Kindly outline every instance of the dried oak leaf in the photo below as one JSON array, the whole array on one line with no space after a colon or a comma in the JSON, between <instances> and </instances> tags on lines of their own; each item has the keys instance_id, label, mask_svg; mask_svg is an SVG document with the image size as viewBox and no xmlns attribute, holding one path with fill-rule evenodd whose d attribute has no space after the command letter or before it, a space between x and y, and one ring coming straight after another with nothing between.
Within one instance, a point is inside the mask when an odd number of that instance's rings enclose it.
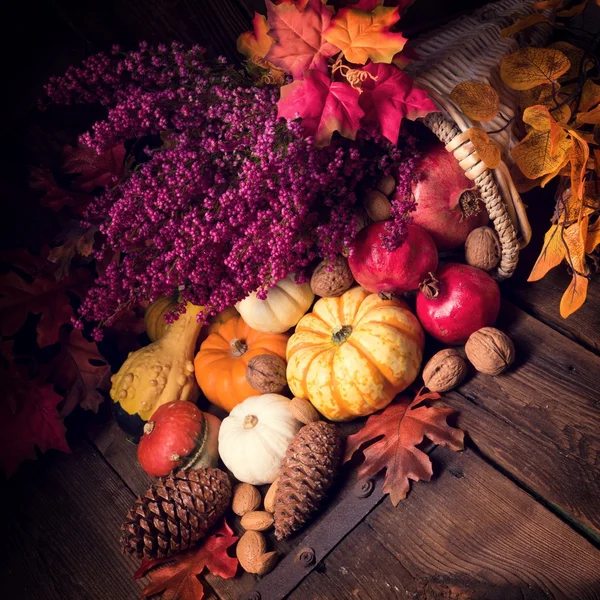
<instances>
[{"instance_id":1,"label":"dried oak leaf","mask_svg":"<svg viewBox=\"0 0 600 600\"><path fill-rule=\"evenodd\" d=\"M57 212L66 207L70 207L76 214L82 214L92 198L90 195L76 192L71 190L66 190L57 183L52 173L49 169L40 167L30 167L30 171L29 184L32 189L39 191L44 191L45 195L40 199L40 204Z\"/></svg>"},{"instance_id":2,"label":"dried oak leaf","mask_svg":"<svg viewBox=\"0 0 600 600\"><path fill-rule=\"evenodd\" d=\"M345 57L349 62L357 64L365 64L369 59L374 62L391 63L395 55L402 50L407 41L401 33L394 33L389 30L400 18L400 6L391 7L377 6L370 12L368 12L351 7L346 7L339 10L322 37L329 42L342 50Z\"/></svg>"},{"instance_id":3,"label":"dried oak leaf","mask_svg":"<svg viewBox=\"0 0 600 600\"><path fill-rule=\"evenodd\" d=\"M57 264L57 268L55 272L55 279L59 281L69 274L73 258L77 255L84 257L88 257L91 255L98 227L94 226L87 228L83 228L78 221L72 220L61 233L56 241L62 241L62 244L51 249L48 254L48 260L53 263Z\"/></svg>"},{"instance_id":4,"label":"dried oak leaf","mask_svg":"<svg viewBox=\"0 0 600 600\"><path fill-rule=\"evenodd\" d=\"M92 278L88 270L80 269L57 282L54 276L54 268L50 263L46 263L50 267L33 275L33 281L29 282L23 277L15 272L10 272L0 277L0 336L12 336L22 327L29 313L40 314L40 319L37 325L37 341L40 347L50 345L59 341L60 328L69 322L74 313L67 292L82 293Z\"/></svg>"},{"instance_id":5,"label":"dried oak leaf","mask_svg":"<svg viewBox=\"0 0 600 600\"><path fill-rule=\"evenodd\" d=\"M51 379L58 386L66 391L65 403L61 411L62 416L66 416L78 405L87 410L97 412L99 404L105 399L102 392L107 390L110 385L111 368L100 352L96 343L85 339L81 331L74 329L67 335L63 335L61 352L50 365Z\"/></svg>"},{"instance_id":6,"label":"dried oak leaf","mask_svg":"<svg viewBox=\"0 0 600 600\"><path fill-rule=\"evenodd\" d=\"M53 449L71 453L65 438L65 428L56 406L64 399L55 392L52 386L39 379L29 380L12 361L10 354L12 342L4 342L1 352L4 358L8 358L7 367L0 371L3 388L3 393L0 397L0 463L7 476L13 474L24 460L36 458L35 446L42 452Z\"/></svg>"},{"instance_id":7,"label":"dried oak leaf","mask_svg":"<svg viewBox=\"0 0 600 600\"><path fill-rule=\"evenodd\" d=\"M224 520L223 525L210 536L202 541L200 546L168 558L151 560L144 559L134 575L135 580L149 574L152 579L151 583L142 590L142 597L148 597L160 594L163 599L174 600L201 600L204 596L204 589L199 577L206 568L208 572L226 579L234 577L237 570L238 562L237 558L231 557L227 554L227 550L239 539Z\"/></svg>"},{"instance_id":8,"label":"dried oak leaf","mask_svg":"<svg viewBox=\"0 0 600 600\"><path fill-rule=\"evenodd\" d=\"M291 74L296 80L302 79L305 71L315 69L320 71L327 72L327 58L339 52L339 48L324 39L323 33L329 25L332 17L332 9L324 4L321 0L310 0L301 13L294 5L284 4L276 5L267 0L266 4L270 29L268 35L278 43L273 44L264 58L281 70Z\"/></svg>"},{"instance_id":9,"label":"dried oak leaf","mask_svg":"<svg viewBox=\"0 0 600 600\"><path fill-rule=\"evenodd\" d=\"M355 434L348 437L344 462L349 461L355 453L366 444L371 444L362 450L365 458L358 471L358 478L373 477L382 470L386 469L383 491L390 494L393 506L406 497L410 486L409 480L418 481L422 480L429 481L433 474L431 461L427 455L417 447L426 437L433 442L457 451L464 449L464 433L459 429L449 426L446 421L447 417L454 412L451 408L421 405L426 400L437 400L441 397L436 393L424 393L420 391L412 401L406 397L399 398L382 411L369 417L364 427Z\"/></svg>"}]
</instances>

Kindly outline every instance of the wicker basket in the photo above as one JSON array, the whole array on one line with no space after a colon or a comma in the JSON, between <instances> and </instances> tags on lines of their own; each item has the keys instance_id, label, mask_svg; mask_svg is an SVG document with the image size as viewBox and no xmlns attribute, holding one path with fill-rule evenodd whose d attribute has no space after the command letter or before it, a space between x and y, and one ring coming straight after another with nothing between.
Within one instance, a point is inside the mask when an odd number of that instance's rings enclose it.
<instances>
[{"instance_id":1,"label":"wicker basket","mask_svg":"<svg viewBox=\"0 0 600 600\"><path fill-rule=\"evenodd\" d=\"M519 250L530 241L531 231L524 206L510 175L506 162L502 162L496 169L490 170L484 164L465 133L473 124L450 100L450 94L456 85L468 79L488 83L500 93L500 116L480 126L489 131L500 129L516 113L518 102L517 94L505 86L500 77L500 64L503 57L515 51L522 45L542 45L550 32L548 24L541 24L514 38L500 39L500 30L514 22L516 14L522 15L531 13L530 2L523 0L501 0L484 7L469 16L460 18L414 41L414 47L421 60L408 67L419 86L428 89L440 112L431 113L423 121L446 146L446 150L453 153L468 178L476 184L500 239L502 250L501 260L492 275L499 280L510 277L516 268ZM511 127L493 137L504 149L505 160L509 160L509 151L515 143Z\"/></svg>"}]
</instances>

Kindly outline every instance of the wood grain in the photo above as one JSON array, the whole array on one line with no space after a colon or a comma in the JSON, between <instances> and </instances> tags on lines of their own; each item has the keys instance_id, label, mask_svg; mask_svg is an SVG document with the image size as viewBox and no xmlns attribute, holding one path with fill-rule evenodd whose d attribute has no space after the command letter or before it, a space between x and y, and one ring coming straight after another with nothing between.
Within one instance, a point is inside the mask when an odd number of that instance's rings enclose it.
<instances>
[{"instance_id":1,"label":"wood grain","mask_svg":"<svg viewBox=\"0 0 600 600\"><path fill-rule=\"evenodd\" d=\"M461 385L457 391L474 403L511 424L518 429L554 447L557 452L564 452L594 468L600 467L600 392L598 386L598 374L600 370L600 358L508 303L504 303L497 326L510 335L516 346L516 362L505 374L493 377L478 373Z\"/></svg>"},{"instance_id":2,"label":"wood grain","mask_svg":"<svg viewBox=\"0 0 600 600\"><path fill-rule=\"evenodd\" d=\"M467 434L468 444L493 463L497 465L537 497L541 498L577 527L583 526L583 532L600 542L600 504L597 500L600 496L600 470L591 467L572 455L557 450L555 445L514 427L504 420L470 402L456 392L444 395L443 402L458 411L458 424Z\"/></svg>"},{"instance_id":3,"label":"wood grain","mask_svg":"<svg viewBox=\"0 0 600 600\"><path fill-rule=\"evenodd\" d=\"M437 477L433 483L415 484L408 498L395 508L385 500L365 521L376 533L377 538L416 580L425 580L439 587L438 594L418 596L425 598L454 598L462 600L481 598L569 599L588 600L600 598L600 552L527 494L469 450L459 454L439 448L432 453ZM446 595L441 594L443 589L450 590Z\"/></svg>"},{"instance_id":4,"label":"wood grain","mask_svg":"<svg viewBox=\"0 0 600 600\"><path fill-rule=\"evenodd\" d=\"M4 598L35 600L95 599L118 600L138 597L142 583L133 581L132 574L138 564L133 559L120 553L119 538L123 516L133 499L133 494L88 442L84 441L74 447L72 456L53 453L42 462L29 464L7 483L2 494L2 562L0 584Z\"/></svg>"}]
</instances>

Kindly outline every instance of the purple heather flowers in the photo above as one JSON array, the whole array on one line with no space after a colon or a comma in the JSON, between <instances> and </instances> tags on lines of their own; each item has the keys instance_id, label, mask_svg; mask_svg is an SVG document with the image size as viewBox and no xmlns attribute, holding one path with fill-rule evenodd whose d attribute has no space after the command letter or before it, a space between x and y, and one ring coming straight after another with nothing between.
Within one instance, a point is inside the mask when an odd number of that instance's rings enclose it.
<instances>
[{"instance_id":1,"label":"purple heather flowers","mask_svg":"<svg viewBox=\"0 0 600 600\"><path fill-rule=\"evenodd\" d=\"M329 146L317 150L312 139L303 136L299 121L277 120L278 87L254 84L246 74L231 67L207 62L200 46L186 50L178 43L153 49L143 42L137 51L126 53L115 47L112 57L101 54L89 58L80 68L70 67L63 77L52 79L45 89L50 100L57 103L101 103L107 110L106 117L80 138L82 143L100 151L122 141L130 148L145 146L123 181L97 197L88 210L85 222L99 226L105 240L97 258L114 253L118 257L95 283L79 310L81 318L103 325L111 322L123 307L178 291L182 299L207 307L204 317L229 307L254 290L265 290L292 271L305 278L313 262L346 251L358 227L362 207L357 196L384 174L392 174L398 183L386 243L393 248L401 243L413 204L409 194L416 151L412 136L404 136L396 147L376 134L363 133L354 141L338 138Z\"/></svg>"}]
</instances>

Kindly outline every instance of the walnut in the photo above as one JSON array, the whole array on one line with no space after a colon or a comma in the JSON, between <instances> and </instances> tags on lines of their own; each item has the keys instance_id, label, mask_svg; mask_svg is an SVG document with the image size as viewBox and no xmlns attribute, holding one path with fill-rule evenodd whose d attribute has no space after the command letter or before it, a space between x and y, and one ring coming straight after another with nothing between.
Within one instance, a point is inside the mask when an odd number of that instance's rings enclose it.
<instances>
[{"instance_id":1,"label":"walnut","mask_svg":"<svg viewBox=\"0 0 600 600\"><path fill-rule=\"evenodd\" d=\"M501 257L501 245L497 234L494 229L485 226L474 229L469 235L465 243L465 259L468 264L486 271L492 270L498 263Z\"/></svg>"},{"instance_id":2,"label":"walnut","mask_svg":"<svg viewBox=\"0 0 600 600\"><path fill-rule=\"evenodd\" d=\"M368 190L363 197L363 204L368 215L374 222L384 221L390 218L391 214L391 206L390 202L386 196L380 192L375 190Z\"/></svg>"},{"instance_id":3,"label":"walnut","mask_svg":"<svg viewBox=\"0 0 600 600\"><path fill-rule=\"evenodd\" d=\"M246 378L252 387L261 393L279 393L284 390L287 384L286 373L286 362L279 356L267 354L261 354L250 359L246 368Z\"/></svg>"},{"instance_id":4,"label":"walnut","mask_svg":"<svg viewBox=\"0 0 600 600\"><path fill-rule=\"evenodd\" d=\"M467 364L463 358L456 349L444 349L435 354L428 362L424 368L423 373L423 378L425 386L434 392L445 392L450 390L459 385L465 377L467 373Z\"/></svg>"},{"instance_id":5,"label":"walnut","mask_svg":"<svg viewBox=\"0 0 600 600\"><path fill-rule=\"evenodd\" d=\"M498 375L505 371L507 367L513 363L515 356L515 349L512 341L504 332L492 327L484 327L471 335L467 341L465 348L466 355L469 360L477 370L483 373L491 375Z\"/></svg>"},{"instance_id":6,"label":"walnut","mask_svg":"<svg viewBox=\"0 0 600 600\"><path fill-rule=\"evenodd\" d=\"M339 254L333 262L323 261L317 266L311 277L310 285L312 290L315 295L323 297L335 297L340 296L352 286L354 281L347 259Z\"/></svg>"},{"instance_id":7,"label":"walnut","mask_svg":"<svg viewBox=\"0 0 600 600\"><path fill-rule=\"evenodd\" d=\"M391 175L387 175L382 177L379 181L377 185L377 190L383 194L388 197L393 193L396 187L396 181Z\"/></svg>"}]
</instances>

